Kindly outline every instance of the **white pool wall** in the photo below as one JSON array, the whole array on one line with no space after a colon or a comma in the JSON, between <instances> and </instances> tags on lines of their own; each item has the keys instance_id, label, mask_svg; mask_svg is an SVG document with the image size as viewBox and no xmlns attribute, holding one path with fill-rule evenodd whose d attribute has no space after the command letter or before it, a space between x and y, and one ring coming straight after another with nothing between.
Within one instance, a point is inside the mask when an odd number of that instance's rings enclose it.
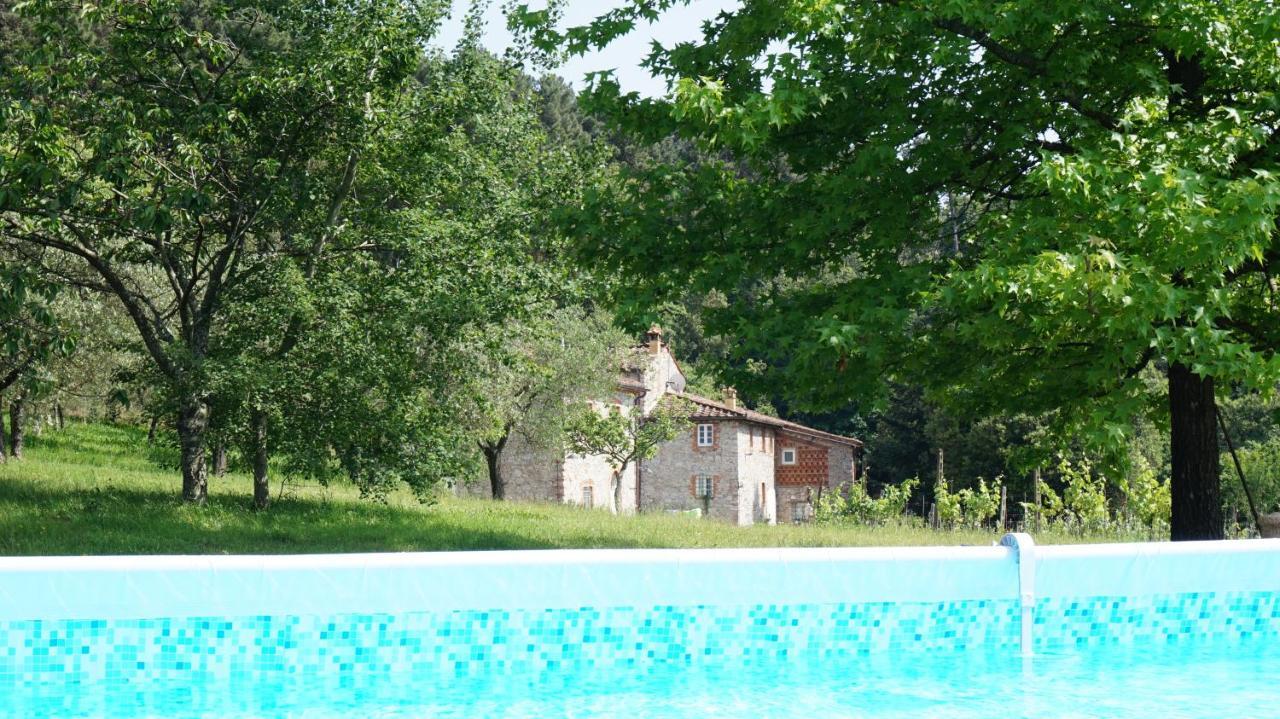
<instances>
[{"instance_id":1,"label":"white pool wall","mask_svg":"<svg viewBox=\"0 0 1280 719\"><path fill-rule=\"evenodd\" d=\"M1019 598L1017 550L1002 546L980 547L663 550L562 550L328 555L56 557L0 558L0 620L119 619L164 617L281 615L592 607L925 602ZM1280 591L1280 540L1056 546L1034 546L1034 597L1132 596L1192 592Z\"/></svg>"},{"instance_id":2,"label":"white pool wall","mask_svg":"<svg viewBox=\"0 0 1280 719\"><path fill-rule=\"evenodd\" d=\"M1035 547L1036 593L1041 597L1092 596L1134 596L1196 592L1233 592L1280 591L1280 539L1251 540L1077 545L1045 545Z\"/></svg>"},{"instance_id":3,"label":"white pool wall","mask_svg":"<svg viewBox=\"0 0 1280 719\"><path fill-rule=\"evenodd\" d=\"M30 557L0 559L0 619L112 619L166 617L442 611L462 609L523 609L670 605L821 604L847 602L907 602L1016 597L1018 572L1007 547L965 547L961 548L655 550L567 550L271 556Z\"/></svg>"}]
</instances>

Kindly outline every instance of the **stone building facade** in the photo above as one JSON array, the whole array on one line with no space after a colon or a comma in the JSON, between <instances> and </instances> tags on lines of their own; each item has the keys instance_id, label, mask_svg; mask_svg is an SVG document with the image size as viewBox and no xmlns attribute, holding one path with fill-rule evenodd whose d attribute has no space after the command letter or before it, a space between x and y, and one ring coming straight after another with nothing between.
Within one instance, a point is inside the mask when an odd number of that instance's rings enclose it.
<instances>
[{"instance_id":1,"label":"stone building facade","mask_svg":"<svg viewBox=\"0 0 1280 719\"><path fill-rule=\"evenodd\" d=\"M690 429L683 435L661 445L653 458L632 464L621 477L620 512L697 510L708 517L740 525L808 521L821 494L856 481L861 442L753 411L739 405L734 391L726 388L723 402L688 393L683 373L657 327L646 334L646 343L636 350L637 361L622 373L614 396L597 404L602 412L615 407L626 413L639 411L647 415L662 402L679 402L690 409ZM500 460L508 499L557 502L608 508L614 470L602 456L565 456L534 447L518 435L511 438ZM470 491L485 494L489 488L476 486Z\"/></svg>"}]
</instances>

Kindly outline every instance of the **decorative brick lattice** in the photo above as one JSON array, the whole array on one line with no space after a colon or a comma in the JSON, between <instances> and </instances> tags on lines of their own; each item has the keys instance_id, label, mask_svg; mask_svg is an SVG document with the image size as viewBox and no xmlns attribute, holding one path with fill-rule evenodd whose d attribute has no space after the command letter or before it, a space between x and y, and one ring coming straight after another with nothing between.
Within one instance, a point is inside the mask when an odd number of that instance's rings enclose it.
<instances>
[{"instance_id":1,"label":"decorative brick lattice","mask_svg":"<svg viewBox=\"0 0 1280 719\"><path fill-rule=\"evenodd\" d=\"M813 443L809 443L786 434L781 434L778 441L778 450L776 454L776 485L802 485L825 486L828 481L828 448ZM788 449L796 449L796 463L792 465L782 464L782 452Z\"/></svg>"}]
</instances>

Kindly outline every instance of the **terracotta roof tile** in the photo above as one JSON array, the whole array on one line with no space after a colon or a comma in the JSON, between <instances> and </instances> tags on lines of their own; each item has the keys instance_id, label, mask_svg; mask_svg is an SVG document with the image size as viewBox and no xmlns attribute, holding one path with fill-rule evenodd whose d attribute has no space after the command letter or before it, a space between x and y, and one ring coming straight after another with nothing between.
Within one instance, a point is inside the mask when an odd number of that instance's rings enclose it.
<instances>
[{"instance_id":1,"label":"terracotta roof tile","mask_svg":"<svg viewBox=\"0 0 1280 719\"><path fill-rule=\"evenodd\" d=\"M743 407L732 408L723 403L693 394L681 392L668 392L663 398L664 403L669 398L681 399L692 403L695 409L691 416L692 419L735 419L775 427L802 436L856 447L860 447L864 444L859 440L822 431L750 410Z\"/></svg>"}]
</instances>

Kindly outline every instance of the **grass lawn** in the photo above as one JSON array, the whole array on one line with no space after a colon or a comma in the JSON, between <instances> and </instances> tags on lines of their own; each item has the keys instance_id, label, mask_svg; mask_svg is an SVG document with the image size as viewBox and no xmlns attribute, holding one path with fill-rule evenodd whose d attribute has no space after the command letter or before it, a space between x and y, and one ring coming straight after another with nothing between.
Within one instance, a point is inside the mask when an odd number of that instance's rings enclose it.
<instances>
[{"instance_id":1,"label":"grass lawn","mask_svg":"<svg viewBox=\"0 0 1280 719\"><path fill-rule=\"evenodd\" d=\"M250 510L251 481L242 473L210 478L208 507L186 506L178 498L180 483L174 452L147 446L144 431L133 427L75 424L31 438L24 459L0 465L0 555L268 553L299 553L563 548L934 545L941 544L989 544L998 538L997 533L977 531L942 532L913 527L737 526L667 514L617 518L603 511L548 504L500 503L446 496L427 506L407 494L396 494L385 503L361 499L350 486L290 483L284 497L263 513ZM1043 543L1116 539L1050 535L1036 538Z\"/></svg>"}]
</instances>

